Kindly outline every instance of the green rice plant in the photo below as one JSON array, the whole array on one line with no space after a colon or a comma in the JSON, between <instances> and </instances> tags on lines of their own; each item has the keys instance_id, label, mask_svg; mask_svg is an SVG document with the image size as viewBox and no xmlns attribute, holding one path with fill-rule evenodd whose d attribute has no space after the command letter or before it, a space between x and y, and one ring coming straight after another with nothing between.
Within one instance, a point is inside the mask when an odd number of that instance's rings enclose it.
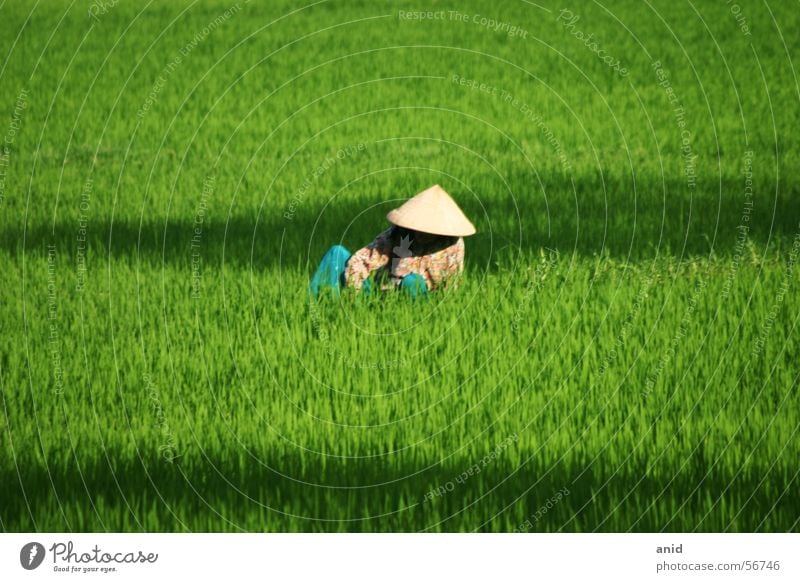
<instances>
[{"instance_id":1,"label":"green rice plant","mask_svg":"<svg viewBox=\"0 0 800 582\"><path fill-rule=\"evenodd\" d=\"M629 72L623 77L565 27L559 6L466 2L456 10L521 27L523 36L452 18L426 22L400 17L401 3L324 2L306 6L205 1L151 5L114 4L102 13L59 1L36 7L15 0L1 6L0 133L6 144L0 163L0 319L4 341L0 356L0 527L14 531L798 531L798 299L800 228L796 91L790 63L798 57L796 9L740 3L754 34L746 38L725 4L702 6L624 2L612 9L581 5L575 30L593 34ZM467 242L466 275L458 290L412 303L399 294L308 298L308 278L332 243L358 249L385 227L385 213L433 182L452 192L479 229ZM688 158L680 121L691 135Z\"/></svg>"}]
</instances>

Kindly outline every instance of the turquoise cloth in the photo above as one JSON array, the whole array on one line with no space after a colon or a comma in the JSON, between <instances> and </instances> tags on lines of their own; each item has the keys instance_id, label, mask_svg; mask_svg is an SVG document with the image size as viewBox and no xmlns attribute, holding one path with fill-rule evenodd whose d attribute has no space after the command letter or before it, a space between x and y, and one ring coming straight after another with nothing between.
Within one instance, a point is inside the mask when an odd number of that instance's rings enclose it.
<instances>
[{"instance_id":1,"label":"turquoise cloth","mask_svg":"<svg viewBox=\"0 0 800 582\"><path fill-rule=\"evenodd\" d=\"M407 293L410 298L415 299L418 297L427 297L427 286L423 277L415 272L402 278L400 285L401 290Z\"/></svg>"},{"instance_id":2,"label":"turquoise cloth","mask_svg":"<svg viewBox=\"0 0 800 582\"><path fill-rule=\"evenodd\" d=\"M334 245L324 255L318 268L311 281L310 288L310 293L315 297L319 296L320 291L326 289L330 289L336 297L339 295L339 289L346 286L345 277L345 269L348 261L352 255L346 248L340 245Z\"/></svg>"},{"instance_id":3,"label":"turquoise cloth","mask_svg":"<svg viewBox=\"0 0 800 582\"><path fill-rule=\"evenodd\" d=\"M346 287L345 272L347 264L352 255L343 245L334 245L324 255L317 270L311 280L309 291L314 297L318 297L323 290L330 289L334 296L338 296L341 288ZM427 295L427 286L424 279L421 275L415 273L406 276L401 281L400 288L412 298ZM372 287L372 279L366 279L361 290L366 294L370 294Z\"/></svg>"}]
</instances>

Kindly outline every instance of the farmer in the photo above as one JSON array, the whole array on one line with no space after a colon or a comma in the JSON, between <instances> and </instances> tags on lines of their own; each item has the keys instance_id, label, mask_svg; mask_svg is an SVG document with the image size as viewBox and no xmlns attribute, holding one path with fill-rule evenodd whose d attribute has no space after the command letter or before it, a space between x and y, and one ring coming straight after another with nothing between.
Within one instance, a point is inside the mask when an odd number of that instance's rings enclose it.
<instances>
[{"instance_id":1,"label":"farmer","mask_svg":"<svg viewBox=\"0 0 800 582\"><path fill-rule=\"evenodd\" d=\"M337 295L340 287L349 287L369 293L374 287L383 290L402 289L414 297L446 287L463 271L464 249L463 237L474 234L476 229L452 198L437 184L418 194L387 214L387 220L393 225L377 236L370 244L353 254L340 245L335 245L327 251L311 281L310 291L316 297L323 288L332 288Z\"/></svg>"}]
</instances>

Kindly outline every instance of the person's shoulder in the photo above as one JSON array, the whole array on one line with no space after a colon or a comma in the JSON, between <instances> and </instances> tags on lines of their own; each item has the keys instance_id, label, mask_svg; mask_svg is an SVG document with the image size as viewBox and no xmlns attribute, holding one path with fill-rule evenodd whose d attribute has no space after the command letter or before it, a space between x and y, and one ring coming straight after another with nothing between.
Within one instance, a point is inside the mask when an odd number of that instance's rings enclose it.
<instances>
[{"instance_id":1,"label":"person's shoulder","mask_svg":"<svg viewBox=\"0 0 800 582\"><path fill-rule=\"evenodd\" d=\"M463 237L458 237L458 238L451 248L453 249L455 254L458 258L459 261L462 261L465 254L465 245Z\"/></svg>"}]
</instances>

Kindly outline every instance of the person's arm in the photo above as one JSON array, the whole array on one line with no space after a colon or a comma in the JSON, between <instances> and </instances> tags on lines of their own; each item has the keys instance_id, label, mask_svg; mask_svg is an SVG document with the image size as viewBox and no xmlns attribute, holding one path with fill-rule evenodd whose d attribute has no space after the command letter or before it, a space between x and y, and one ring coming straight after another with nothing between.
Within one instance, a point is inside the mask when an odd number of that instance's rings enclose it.
<instances>
[{"instance_id":1,"label":"person's arm","mask_svg":"<svg viewBox=\"0 0 800 582\"><path fill-rule=\"evenodd\" d=\"M384 266L388 263L391 256L391 236L392 228L390 228L380 234L368 245L355 252L348 261L345 273L345 279L348 286L360 290L366 280L372 272Z\"/></svg>"},{"instance_id":2,"label":"person's arm","mask_svg":"<svg viewBox=\"0 0 800 582\"><path fill-rule=\"evenodd\" d=\"M459 238L456 244L456 249L454 255L453 265L450 270L454 273L459 274L463 273L464 265L465 246L463 238L459 237Z\"/></svg>"},{"instance_id":3,"label":"person's arm","mask_svg":"<svg viewBox=\"0 0 800 582\"><path fill-rule=\"evenodd\" d=\"M435 289L445 285L457 287L459 276L463 271L464 265L464 243L463 238L459 238L455 243L439 252L430 262L427 269L429 278Z\"/></svg>"}]
</instances>

